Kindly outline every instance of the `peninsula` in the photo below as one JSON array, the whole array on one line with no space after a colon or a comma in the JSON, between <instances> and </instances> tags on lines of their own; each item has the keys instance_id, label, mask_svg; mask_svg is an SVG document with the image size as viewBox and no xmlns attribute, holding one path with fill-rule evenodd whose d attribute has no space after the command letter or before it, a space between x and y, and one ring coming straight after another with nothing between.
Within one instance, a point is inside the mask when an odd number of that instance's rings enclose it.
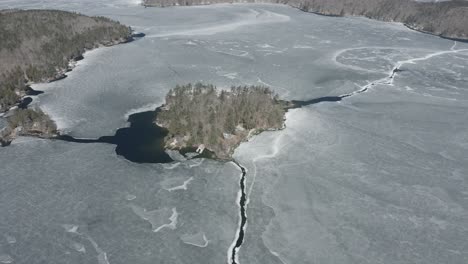
<instances>
[{"instance_id":1,"label":"peninsula","mask_svg":"<svg viewBox=\"0 0 468 264\"><path fill-rule=\"evenodd\" d=\"M158 109L155 122L159 126L166 128L168 132L164 139L165 148L171 149L198 148L200 152L205 148L213 152L218 159L229 159L237 146L251 136L266 130L277 130L284 127L284 116L290 103L280 100L276 94L267 87L257 86L244 86L232 87L228 90L219 90L215 86L198 83L194 85L190 84L176 87L170 90L166 97L166 103Z\"/></svg>"},{"instance_id":2,"label":"peninsula","mask_svg":"<svg viewBox=\"0 0 468 264\"><path fill-rule=\"evenodd\" d=\"M56 134L56 127L53 121L38 108L27 109L28 104L33 100L24 96L38 94L29 85L33 83L48 82L64 78L66 72L71 70L73 65L69 63L81 59L85 51L102 46L108 46L126 42L133 40L131 28L104 17L91 17L75 13L53 10L0 10L0 113L4 113L7 120L8 126L0 131L0 145L7 145L18 135L34 135L44 137L49 137ZM18 105L17 109L11 108Z\"/></svg>"}]
</instances>

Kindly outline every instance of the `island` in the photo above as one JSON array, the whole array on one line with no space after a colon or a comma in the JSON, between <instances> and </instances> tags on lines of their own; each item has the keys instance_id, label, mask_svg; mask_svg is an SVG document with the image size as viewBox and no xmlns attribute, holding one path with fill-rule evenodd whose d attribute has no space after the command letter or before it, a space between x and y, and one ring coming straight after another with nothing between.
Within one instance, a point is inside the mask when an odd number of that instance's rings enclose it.
<instances>
[{"instance_id":1,"label":"island","mask_svg":"<svg viewBox=\"0 0 468 264\"><path fill-rule=\"evenodd\" d=\"M361 16L383 21L394 22L400 22L412 29L448 38L468 40L468 1L462 0L440 1L389 0L207 0L143 0L142 4L148 7L184 6L223 3L268 3L285 4L303 11L330 16Z\"/></svg>"},{"instance_id":2,"label":"island","mask_svg":"<svg viewBox=\"0 0 468 264\"><path fill-rule=\"evenodd\" d=\"M34 83L55 81L64 78L66 72L72 69L75 61L82 59L85 51L102 46L109 46L133 40L132 29L113 20L103 17L90 17L76 13L54 10L21 10L14 9L0 11L0 81L0 111L7 120L8 126L0 131L0 143L7 146L16 135L35 135L45 137L49 137L56 134L56 125L39 108L27 109L27 105L31 102L31 98L25 96L39 94L29 86Z\"/></svg>"},{"instance_id":3,"label":"island","mask_svg":"<svg viewBox=\"0 0 468 264\"><path fill-rule=\"evenodd\" d=\"M192 86L192 84L177 86L169 91L165 99L165 104L157 109L156 117L154 122L159 126L165 128L168 132L164 139L164 147L168 149L181 150L188 148L200 152L207 150L211 151L217 159L226 160L230 159L236 147L242 142L248 140L251 136L266 130L278 130L284 127L285 114L291 103L279 99L277 94L267 87L259 86L239 86L228 89L218 89L214 85L198 83Z\"/></svg>"}]
</instances>

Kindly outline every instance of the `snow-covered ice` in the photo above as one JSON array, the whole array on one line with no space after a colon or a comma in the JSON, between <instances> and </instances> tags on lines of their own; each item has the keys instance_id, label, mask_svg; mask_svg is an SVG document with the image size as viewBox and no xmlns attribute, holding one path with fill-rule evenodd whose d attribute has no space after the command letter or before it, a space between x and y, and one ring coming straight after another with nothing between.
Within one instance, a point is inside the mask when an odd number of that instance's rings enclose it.
<instances>
[{"instance_id":1,"label":"snow-covered ice","mask_svg":"<svg viewBox=\"0 0 468 264\"><path fill-rule=\"evenodd\" d=\"M237 227L238 208L235 201L238 190L238 171L230 165L207 160L203 162L203 166L191 167L192 161L183 162L171 170L167 170L160 164L133 164L114 154L114 146L102 144L81 144L33 139L28 139L0 149L0 173L2 181L0 188L1 201L0 206L0 255L5 255L4 260L13 259L17 264L32 259L40 263L101 263L163 263L171 258L176 263L186 263L187 257L194 263L223 263L226 258L225 253L235 235ZM196 230L203 230L210 243L199 253L193 254L199 247L188 246L180 241L180 237ZM179 175L192 175L193 179L186 190L170 192L163 189L162 183ZM9 245L5 236L16 237L16 243ZM135 195L135 199L127 199L129 194ZM132 206L136 209L140 216L133 211ZM13 156L16 162L9 162Z\"/></svg>"},{"instance_id":2,"label":"snow-covered ice","mask_svg":"<svg viewBox=\"0 0 468 264\"><path fill-rule=\"evenodd\" d=\"M181 238L184 243L198 247L202 247L203 248L207 246L209 242L209 241L206 237L206 235L202 232L197 232L199 233L191 234L186 234L181 236Z\"/></svg>"},{"instance_id":3,"label":"snow-covered ice","mask_svg":"<svg viewBox=\"0 0 468 264\"><path fill-rule=\"evenodd\" d=\"M288 112L285 130L265 132L240 146L234 156L247 170L246 182L248 223L243 244L237 254L240 263L389 263L440 263L463 264L468 262L468 92L468 45L412 31L398 24L372 21L364 18L335 18L313 15L280 5L222 5L160 9L140 7L134 0L13 0L0 1L0 8L55 8L111 17L131 26L148 36L134 42L88 52L66 79L33 87L46 92L34 101L56 120L63 131L77 137L90 138L113 134L118 128L127 126L126 120L130 114L151 109L161 104L167 91L176 84L199 81L210 82L224 88L231 85L258 84L272 86L283 98L304 100L325 96L350 95L338 103L324 102ZM116 155L112 145L70 143L21 137L8 148L0 148L0 238L0 263L22 263L30 260L47 263L225 263L228 250L235 238L239 220L239 171L234 165L208 160L188 160L177 153L169 152L177 161L170 164L133 164Z\"/></svg>"}]
</instances>

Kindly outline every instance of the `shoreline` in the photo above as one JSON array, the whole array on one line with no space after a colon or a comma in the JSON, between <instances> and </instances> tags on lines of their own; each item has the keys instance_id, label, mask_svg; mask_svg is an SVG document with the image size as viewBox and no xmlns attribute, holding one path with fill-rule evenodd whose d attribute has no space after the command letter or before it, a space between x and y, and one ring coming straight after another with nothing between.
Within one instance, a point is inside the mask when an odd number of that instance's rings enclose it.
<instances>
[{"instance_id":1,"label":"shoreline","mask_svg":"<svg viewBox=\"0 0 468 264\"><path fill-rule=\"evenodd\" d=\"M84 49L82 53L79 55L69 59L68 61L68 65L66 68L58 69L54 76L49 78L45 78L41 81L37 82L30 82L26 83L26 89L24 95L21 96L16 104L10 107L4 111L0 113L5 115L11 110L18 106L19 109L24 100L31 96L35 96L45 93L41 90L36 90L31 86L38 84L43 84L56 82L64 79L68 77L66 73L72 72L76 66L77 62L84 60L86 52L103 48L110 47L123 44L130 43L146 36L146 34L139 32L135 32L132 28L132 31L130 35L117 41L110 43L100 44L96 48L90 49ZM29 105L29 103L25 105L23 103L23 107Z\"/></svg>"},{"instance_id":2,"label":"shoreline","mask_svg":"<svg viewBox=\"0 0 468 264\"><path fill-rule=\"evenodd\" d=\"M185 158L190 159L206 158L221 162L236 162L233 155L238 147L243 143L248 142L254 137L264 132L268 132L281 131L286 129L286 116L284 116L283 127L276 129L252 130L245 139L232 146L232 150L227 158L218 157L215 152L207 148L200 153L196 152L198 146L182 146L168 147L166 143L165 139L168 134L168 130L163 126L155 122L158 114L166 105L162 104L154 110L140 112L129 115L127 121L131 124L127 127L118 128L113 136L104 136L94 139L90 139L76 138L69 135L65 135L59 134L48 139L59 140L76 143L85 143L83 144L98 143L111 144L116 146L115 150L116 154L132 162L139 163L170 163L175 161L167 152L168 150L177 151ZM316 98L304 101L298 100L290 100L292 101L281 100L286 113L290 110L324 102L338 102L350 95L334 96Z\"/></svg>"},{"instance_id":3,"label":"shoreline","mask_svg":"<svg viewBox=\"0 0 468 264\"><path fill-rule=\"evenodd\" d=\"M464 38L452 36L446 36L439 34L427 31L420 30L403 22L397 21L393 21L383 20L366 16L360 15L339 15L322 13L314 11L305 10L299 6L293 5L289 3L285 3L265 2L229 2L209 3L205 3L185 5L179 5L179 4L164 6L153 5L149 4L145 4L144 0L140 4L145 8L159 8L182 7L194 7L198 6L221 5L253 5L257 4L276 5L280 5L296 9L302 12L316 15L321 16L339 18L353 17L362 18L366 18L371 20L376 21L387 23L398 23L411 30L421 33L430 35L444 39L466 43L468 43L468 36Z\"/></svg>"},{"instance_id":4,"label":"shoreline","mask_svg":"<svg viewBox=\"0 0 468 264\"><path fill-rule=\"evenodd\" d=\"M12 106L0 113L0 118L4 118L8 123L8 117L17 109L26 110L34 100L34 97L44 93L44 91L36 90L31 87L32 85L50 83L62 80L68 77L66 73L73 71L78 62L85 59L84 55L87 51L96 50L102 48L115 46L132 42L144 37L145 33L136 33L132 28L131 34L126 37L110 43L101 44L95 48L91 49L84 49L81 54L70 59L66 68L57 70L55 77L47 78L40 82L27 82L25 93L19 99L16 104ZM37 130L37 131L22 132L18 135L16 129L8 125L0 131L0 146L4 147L8 146L19 136L28 136L46 139L52 139L61 137L60 131L56 130L52 135L44 131ZM56 126L56 123L53 119L52 121ZM42 110L39 106L38 110Z\"/></svg>"}]
</instances>

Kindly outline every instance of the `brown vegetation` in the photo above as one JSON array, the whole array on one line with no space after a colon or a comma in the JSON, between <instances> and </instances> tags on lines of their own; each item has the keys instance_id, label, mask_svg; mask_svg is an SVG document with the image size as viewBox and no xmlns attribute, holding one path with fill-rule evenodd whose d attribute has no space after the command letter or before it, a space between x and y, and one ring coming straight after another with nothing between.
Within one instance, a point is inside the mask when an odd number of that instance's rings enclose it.
<instances>
[{"instance_id":1,"label":"brown vegetation","mask_svg":"<svg viewBox=\"0 0 468 264\"><path fill-rule=\"evenodd\" d=\"M69 61L82 55L86 49L91 49L101 45L110 45L126 41L131 37L131 29L107 18L101 17L90 17L70 12L47 10L5 10L0 12L0 112L4 112L18 101L25 92L28 82L46 82L62 77L68 66Z\"/></svg>"},{"instance_id":2,"label":"brown vegetation","mask_svg":"<svg viewBox=\"0 0 468 264\"><path fill-rule=\"evenodd\" d=\"M454 38L468 39L468 1L458 0L439 2L418 2L411 0L144 0L144 6L157 6L162 7L176 5L192 5L222 3L251 2L260 3L275 3L286 4L304 11L336 16L363 16L384 21L390 21L401 22L414 29L445 37Z\"/></svg>"},{"instance_id":3,"label":"brown vegetation","mask_svg":"<svg viewBox=\"0 0 468 264\"><path fill-rule=\"evenodd\" d=\"M0 144L3 146L8 145L12 140L18 136L36 136L48 138L57 135L57 128L54 122L43 112L39 109L16 109L6 118L7 120L8 126L0 131Z\"/></svg>"},{"instance_id":4,"label":"brown vegetation","mask_svg":"<svg viewBox=\"0 0 468 264\"><path fill-rule=\"evenodd\" d=\"M166 148L178 149L203 145L208 149L214 152L217 157L223 159L228 159L237 145L246 140L249 136L265 130L282 129L284 122L284 116L286 109L286 102L282 101L267 87L254 86L232 87L229 91L219 90L214 86L197 83L196 85L177 86L169 91L166 97L166 104L159 108L156 121L158 125L167 128L169 132L165 139Z\"/></svg>"}]
</instances>

